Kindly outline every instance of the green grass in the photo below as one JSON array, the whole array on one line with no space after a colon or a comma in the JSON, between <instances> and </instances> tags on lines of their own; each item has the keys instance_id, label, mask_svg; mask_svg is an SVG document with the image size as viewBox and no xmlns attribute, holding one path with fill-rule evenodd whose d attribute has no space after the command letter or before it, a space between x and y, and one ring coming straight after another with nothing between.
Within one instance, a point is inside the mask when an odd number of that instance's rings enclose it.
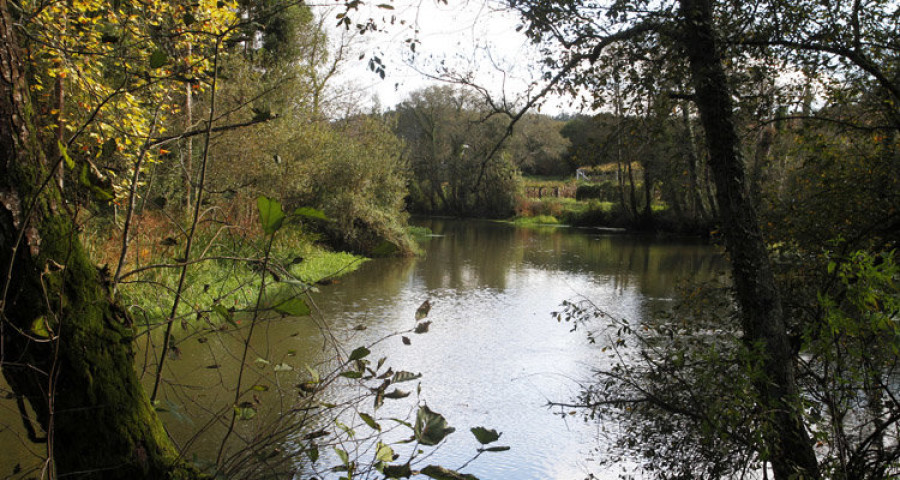
<instances>
[{"instance_id":1,"label":"green grass","mask_svg":"<svg viewBox=\"0 0 900 480\"><path fill-rule=\"evenodd\" d=\"M211 312L222 307L236 312L253 310L262 284L262 269L266 241L264 237L223 236L211 239L200 237L198 245L208 245L206 257L212 259L188 265L176 321L201 327L205 323L214 329L223 319ZM367 259L345 252L332 252L314 244L313 239L292 228L283 228L277 235L269 256L266 279L267 296L282 298L301 295L318 283L327 281L356 270ZM127 278L119 286L120 299L138 324L151 325L163 323L170 314L182 269L169 267L148 270ZM172 257L173 250L155 249L151 258L145 260L145 264L174 264Z\"/></svg>"},{"instance_id":2,"label":"green grass","mask_svg":"<svg viewBox=\"0 0 900 480\"><path fill-rule=\"evenodd\" d=\"M514 219L512 223L518 226L538 226L557 225L561 222L555 217L550 215L538 215L540 216L528 217L519 217Z\"/></svg>"}]
</instances>

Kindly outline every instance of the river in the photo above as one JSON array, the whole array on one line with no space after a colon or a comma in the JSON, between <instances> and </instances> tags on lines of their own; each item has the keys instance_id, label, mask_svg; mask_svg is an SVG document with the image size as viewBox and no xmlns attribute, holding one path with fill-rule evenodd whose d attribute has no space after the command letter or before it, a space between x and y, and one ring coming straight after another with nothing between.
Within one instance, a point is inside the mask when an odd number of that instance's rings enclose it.
<instances>
[{"instance_id":1,"label":"river","mask_svg":"<svg viewBox=\"0 0 900 480\"><path fill-rule=\"evenodd\" d=\"M284 398L276 399L277 386L289 391L310 376L306 365L325 372L335 351L329 339L337 339L346 353L361 345L371 347L370 360L386 357L385 367L422 374L421 378L402 387L414 390L421 384L421 397L387 401L382 411L373 412L370 400L360 409L381 419L410 413L418 402L443 415L456 430L421 466L433 463L456 469L473 456L477 443L468 428L482 426L503 433L497 444L511 447L508 451L485 454L464 469L483 480L580 480L592 473L599 478L613 478L623 471L598 468L598 425L547 407L549 401L571 401L598 361L601 345L590 343L582 331L570 332L572 325L555 321L550 314L565 300L583 296L612 314L637 321L670 304L680 281L717 275L725 268L719 250L691 239L662 239L572 228L519 228L497 222L427 219L416 222L431 229L434 234L423 243L425 255L414 259L375 259L312 296L319 313L312 317L264 322L256 332L249 358L255 366L244 375L243 386L258 384L259 416L244 423L262 422L268 403L284 404ZM228 410L234 394L223 385L234 385L243 335L201 335L185 333L178 359L169 363L162 413L174 437L183 444L205 425L207 414ZM192 445L192 451L210 459L217 453L218 441L227 425L214 422ZM416 326L415 311L427 299L432 306L426 320L432 322L426 334L407 333L408 346L399 335L371 345L386 336ZM367 428L352 412L343 414L342 422L360 431ZM348 392L325 392L335 402L349 398ZM324 451L320 463L337 462L336 456ZM250 430L240 424L236 436L251 436ZM275 365L285 365L278 374L271 373ZM141 361L153 362L149 354Z\"/></svg>"}]
</instances>

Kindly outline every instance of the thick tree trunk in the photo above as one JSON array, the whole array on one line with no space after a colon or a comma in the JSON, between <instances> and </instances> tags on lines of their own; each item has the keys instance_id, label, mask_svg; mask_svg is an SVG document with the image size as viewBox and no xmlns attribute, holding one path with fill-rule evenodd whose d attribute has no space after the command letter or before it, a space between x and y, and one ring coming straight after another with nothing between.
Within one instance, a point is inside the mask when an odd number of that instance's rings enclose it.
<instances>
[{"instance_id":1,"label":"thick tree trunk","mask_svg":"<svg viewBox=\"0 0 900 480\"><path fill-rule=\"evenodd\" d=\"M731 259L736 295L741 310L744 338L748 346L760 354L761 377L755 384L768 419L764 434L768 458L771 462L776 480L794 478L819 479L817 460L811 442L802 420L791 352L788 341L781 302L754 207L747 190L744 167L732 111L733 107L725 73L714 34L711 0L680 0L681 10L685 23L683 30L683 44L689 60L697 105L705 132L726 245Z\"/></svg>"},{"instance_id":2,"label":"thick tree trunk","mask_svg":"<svg viewBox=\"0 0 900 480\"><path fill-rule=\"evenodd\" d=\"M47 438L51 470L60 476L97 479L190 478L198 476L190 469L182 466L133 369L132 335L124 314L109 297L107 277L90 262L80 243L76 226L67 213L57 188L52 185L57 162L47 162L35 125L20 47L6 0L0 0L0 265L3 302L0 306L0 369L15 393L30 403Z\"/></svg>"}]
</instances>

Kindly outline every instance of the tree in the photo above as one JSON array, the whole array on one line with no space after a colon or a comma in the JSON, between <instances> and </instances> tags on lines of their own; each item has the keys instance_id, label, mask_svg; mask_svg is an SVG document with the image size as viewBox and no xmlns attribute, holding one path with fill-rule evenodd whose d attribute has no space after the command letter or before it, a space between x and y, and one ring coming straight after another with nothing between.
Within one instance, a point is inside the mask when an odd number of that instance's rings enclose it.
<instances>
[{"instance_id":1,"label":"tree","mask_svg":"<svg viewBox=\"0 0 900 480\"><path fill-rule=\"evenodd\" d=\"M450 87L428 87L410 95L397 109L397 133L406 142L408 159L414 180L411 189L412 205L420 211L460 215L500 217L509 216L515 207L515 200L519 187L519 174L506 149L506 144L497 150L498 144L506 141L508 123L468 92Z\"/></svg>"},{"instance_id":2,"label":"tree","mask_svg":"<svg viewBox=\"0 0 900 480\"><path fill-rule=\"evenodd\" d=\"M21 11L5 0L0 3L0 34L2 47L0 122L2 213L0 217L0 265L3 269L0 323L3 350L0 362L4 376L17 395L28 401L45 436L50 460L49 471L92 478L188 478L196 476L174 450L132 367L133 357L129 319L110 296L108 272L96 269L82 248L71 209L51 180L62 166L73 161L65 146L74 144L74 136L57 148L48 147L57 137L47 137L41 127L48 119L32 96L40 92L41 71L29 68L27 55L42 44L27 44L29 21L46 21L49 10ZM58 37L57 42L84 40L83 48L109 62L78 70L77 85L88 98L81 104L100 98L83 128L115 125L115 121L92 122L104 116L108 104L137 102L130 94L148 85L141 75L152 76L166 61L164 52L149 54L149 69L145 66L132 78L118 76L133 66L114 62L105 45L119 41L116 21L128 19L130 4L102 15L105 5L85 3L72 13L78 28L96 33L103 28L105 34ZM66 78L67 59L76 62L88 60L67 50L58 50L56 78ZM98 195L105 192L85 181L85 187L92 187ZM130 124L139 125L147 119L134 118ZM24 29L12 19L25 19ZM137 49L128 52L140 57L143 51ZM97 29L101 17L109 22ZM110 86L125 81L128 87Z\"/></svg>"},{"instance_id":3,"label":"tree","mask_svg":"<svg viewBox=\"0 0 900 480\"><path fill-rule=\"evenodd\" d=\"M78 475L91 478L187 478L198 476L174 450L133 369L131 320L112 297L110 271L97 269L83 249L75 217L82 204L106 203L137 185L144 160L165 158L164 152L150 152L150 138L161 132L160 121L177 107L171 98L187 84L197 88L214 68L215 56L235 19L230 5L122 2L111 8L103 2L58 3L53 5L0 2L2 46L2 173L3 207L0 264L4 270L0 303L0 366L6 379L21 400L18 404L34 438L43 429L51 475ZM65 169L72 180L64 191L49 181ZM184 45L196 44L193 54L173 61ZM56 82L58 94L49 99L44 84ZM36 418L28 419L27 400Z\"/></svg>"},{"instance_id":4,"label":"tree","mask_svg":"<svg viewBox=\"0 0 900 480\"><path fill-rule=\"evenodd\" d=\"M731 83L724 66L725 59L713 13L713 4L705 0L682 0L676 4L664 3L645 15L642 9L625 2L615 4L608 8L578 3L532 2L511 1L510 5L520 9L528 23L528 31L536 39L541 40L548 36L566 46L568 55L562 61L554 59L547 62L561 72L554 79L582 85L584 76L575 73L578 65L603 61L604 47L623 42L639 51L663 49L686 60L690 69L688 77L693 89L691 97L698 107L708 149L726 246L731 259L736 298L740 311L744 342L758 355L760 368L754 383L765 420L760 428L766 447L760 454L771 461L777 480L798 476L818 478L818 466L799 406L799 394L781 301L755 209L748 195L740 142L732 110ZM639 78L640 70L633 67L628 74ZM591 71L599 71L599 66L591 65Z\"/></svg>"},{"instance_id":5,"label":"tree","mask_svg":"<svg viewBox=\"0 0 900 480\"><path fill-rule=\"evenodd\" d=\"M514 162L523 173L535 175L562 175L569 174L571 170L563 158L569 145L568 140L560 133L564 124L544 115L525 115L518 123L509 141L509 150Z\"/></svg>"},{"instance_id":6,"label":"tree","mask_svg":"<svg viewBox=\"0 0 900 480\"><path fill-rule=\"evenodd\" d=\"M764 429L776 480L795 477L815 478L819 476L817 460L799 409L799 394L781 301L755 209L747 191L743 161L740 155L740 144L732 115L730 94L713 23L712 5L706 0L682 0L680 5L683 24L683 43L691 68L694 98L699 110L706 137L727 248L731 258L736 297L741 308L742 328L748 343L759 350L762 375L756 382L762 406L772 417Z\"/></svg>"}]
</instances>

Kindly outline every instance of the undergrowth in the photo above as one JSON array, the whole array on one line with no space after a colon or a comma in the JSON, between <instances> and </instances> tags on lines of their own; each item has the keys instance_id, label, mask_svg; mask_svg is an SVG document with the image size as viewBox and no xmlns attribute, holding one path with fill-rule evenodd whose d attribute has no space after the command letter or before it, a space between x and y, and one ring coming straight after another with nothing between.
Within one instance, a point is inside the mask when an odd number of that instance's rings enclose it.
<instances>
[{"instance_id":1,"label":"undergrowth","mask_svg":"<svg viewBox=\"0 0 900 480\"><path fill-rule=\"evenodd\" d=\"M239 312L253 309L261 286L265 267L266 289L272 297L282 298L299 295L355 270L364 262L366 258L344 252L333 252L315 242L318 238L304 232L300 225L286 225L276 236L266 261L266 238L259 228L253 211L237 211L233 208L216 212L198 227L182 293L183 299L174 320L184 325L200 322L215 327L230 317L215 314L222 311ZM170 314L181 271L186 235L172 218L158 210L137 216L117 292L120 302L129 312L136 323L150 327L164 323ZM83 236L92 256L109 272L116 271L122 244L122 230L112 222L97 219L84 230Z\"/></svg>"}]
</instances>

